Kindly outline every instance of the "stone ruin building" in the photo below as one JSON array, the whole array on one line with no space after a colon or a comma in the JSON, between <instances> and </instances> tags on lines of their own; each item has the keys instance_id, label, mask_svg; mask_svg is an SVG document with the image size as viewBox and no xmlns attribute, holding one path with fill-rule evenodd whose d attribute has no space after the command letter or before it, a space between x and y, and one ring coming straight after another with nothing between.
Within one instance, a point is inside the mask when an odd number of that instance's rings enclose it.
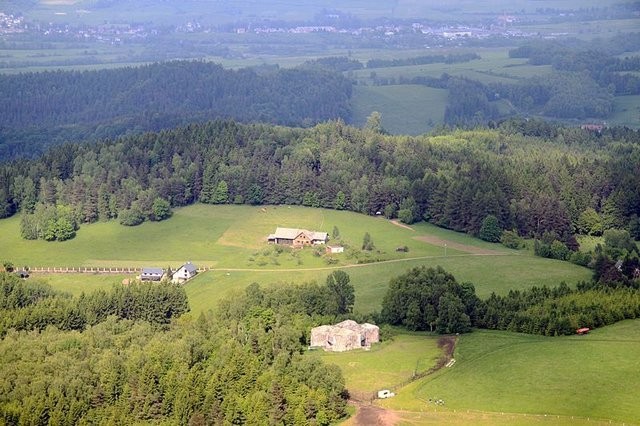
<instances>
[{"instance_id":1,"label":"stone ruin building","mask_svg":"<svg viewBox=\"0 0 640 426\"><path fill-rule=\"evenodd\" d=\"M346 320L334 325L324 325L311 329L311 336L310 347L315 348L322 348L326 351L332 351L339 352L362 348L369 349L372 343L379 342L379 327L375 325L367 323L359 324L352 320Z\"/></svg>"}]
</instances>

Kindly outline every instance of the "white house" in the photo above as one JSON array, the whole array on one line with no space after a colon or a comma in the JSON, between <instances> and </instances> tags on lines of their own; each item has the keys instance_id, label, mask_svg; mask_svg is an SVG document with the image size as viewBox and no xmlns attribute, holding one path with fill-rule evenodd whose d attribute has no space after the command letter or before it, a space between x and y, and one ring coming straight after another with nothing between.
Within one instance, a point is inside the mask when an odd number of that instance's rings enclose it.
<instances>
[{"instance_id":1,"label":"white house","mask_svg":"<svg viewBox=\"0 0 640 426\"><path fill-rule=\"evenodd\" d=\"M190 262L188 262L183 265L176 271L172 275L172 283L182 283L187 281L192 278L197 274L197 267Z\"/></svg>"}]
</instances>

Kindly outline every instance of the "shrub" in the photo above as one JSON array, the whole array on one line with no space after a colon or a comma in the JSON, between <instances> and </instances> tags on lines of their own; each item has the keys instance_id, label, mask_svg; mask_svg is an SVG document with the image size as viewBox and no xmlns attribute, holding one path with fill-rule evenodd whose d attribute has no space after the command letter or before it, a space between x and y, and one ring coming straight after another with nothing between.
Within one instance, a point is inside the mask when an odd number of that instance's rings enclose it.
<instances>
[{"instance_id":1,"label":"shrub","mask_svg":"<svg viewBox=\"0 0 640 426\"><path fill-rule=\"evenodd\" d=\"M125 210L121 211L119 215L119 220L120 224L127 226L135 226L140 224L144 222L144 215L136 208L132 208Z\"/></svg>"},{"instance_id":2,"label":"shrub","mask_svg":"<svg viewBox=\"0 0 640 426\"><path fill-rule=\"evenodd\" d=\"M523 241L522 239L515 230L511 231L506 230L502 232L500 239L501 244L509 248L515 249L519 249L523 247Z\"/></svg>"}]
</instances>

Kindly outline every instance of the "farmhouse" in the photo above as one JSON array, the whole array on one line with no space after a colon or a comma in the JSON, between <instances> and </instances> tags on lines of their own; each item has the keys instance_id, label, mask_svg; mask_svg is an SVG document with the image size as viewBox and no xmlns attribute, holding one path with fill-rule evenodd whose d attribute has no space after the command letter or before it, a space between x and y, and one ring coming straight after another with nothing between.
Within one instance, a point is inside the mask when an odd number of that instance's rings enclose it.
<instances>
[{"instance_id":1,"label":"farmhouse","mask_svg":"<svg viewBox=\"0 0 640 426\"><path fill-rule=\"evenodd\" d=\"M366 323L361 325L352 320L346 320L333 326L327 325L316 327L311 330L311 336L310 347L320 347L327 351L332 351L339 352L363 348L368 348L374 343L379 342L379 327L372 324Z\"/></svg>"},{"instance_id":2,"label":"farmhouse","mask_svg":"<svg viewBox=\"0 0 640 426\"><path fill-rule=\"evenodd\" d=\"M161 268L143 268L140 276L140 280L143 281L160 281L164 275L164 270Z\"/></svg>"},{"instance_id":3,"label":"farmhouse","mask_svg":"<svg viewBox=\"0 0 640 426\"><path fill-rule=\"evenodd\" d=\"M328 240L328 234L324 232L309 231L304 229L283 228L278 227L275 233L268 236L268 242L272 244L289 245L298 248L311 245L325 244Z\"/></svg>"},{"instance_id":4,"label":"farmhouse","mask_svg":"<svg viewBox=\"0 0 640 426\"><path fill-rule=\"evenodd\" d=\"M183 283L194 277L197 273L197 267L190 262L188 262L183 265L176 271L172 275L172 282L177 284L178 283Z\"/></svg>"}]
</instances>

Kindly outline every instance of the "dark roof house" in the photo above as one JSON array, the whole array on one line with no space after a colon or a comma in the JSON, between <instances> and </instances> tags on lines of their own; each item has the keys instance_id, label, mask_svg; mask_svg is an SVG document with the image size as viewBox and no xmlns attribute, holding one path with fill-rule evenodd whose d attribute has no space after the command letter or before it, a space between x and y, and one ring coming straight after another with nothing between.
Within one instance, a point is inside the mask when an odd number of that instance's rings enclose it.
<instances>
[{"instance_id":1,"label":"dark roof house","mask_svg":"<svg viewBox=\"0 0 640 426\"><path fill-rule=\"evenodd\" d=\"M161 268L143 268L140 276L140 280L143 281L160 281L164 275L164 270Z\"/></svg>"},{"instance_id":2,"label":"dark roof house","mask_svg":"<svg viewBox=\"0 0 640 426\"><path fill-rule=\"evenodd\" d=\"M182 283L194 277L197 273L197 269L195 265L190 262L188 262L183 265L176 271L172 275L172 283Z\"/></svg>"}]
</instances>

